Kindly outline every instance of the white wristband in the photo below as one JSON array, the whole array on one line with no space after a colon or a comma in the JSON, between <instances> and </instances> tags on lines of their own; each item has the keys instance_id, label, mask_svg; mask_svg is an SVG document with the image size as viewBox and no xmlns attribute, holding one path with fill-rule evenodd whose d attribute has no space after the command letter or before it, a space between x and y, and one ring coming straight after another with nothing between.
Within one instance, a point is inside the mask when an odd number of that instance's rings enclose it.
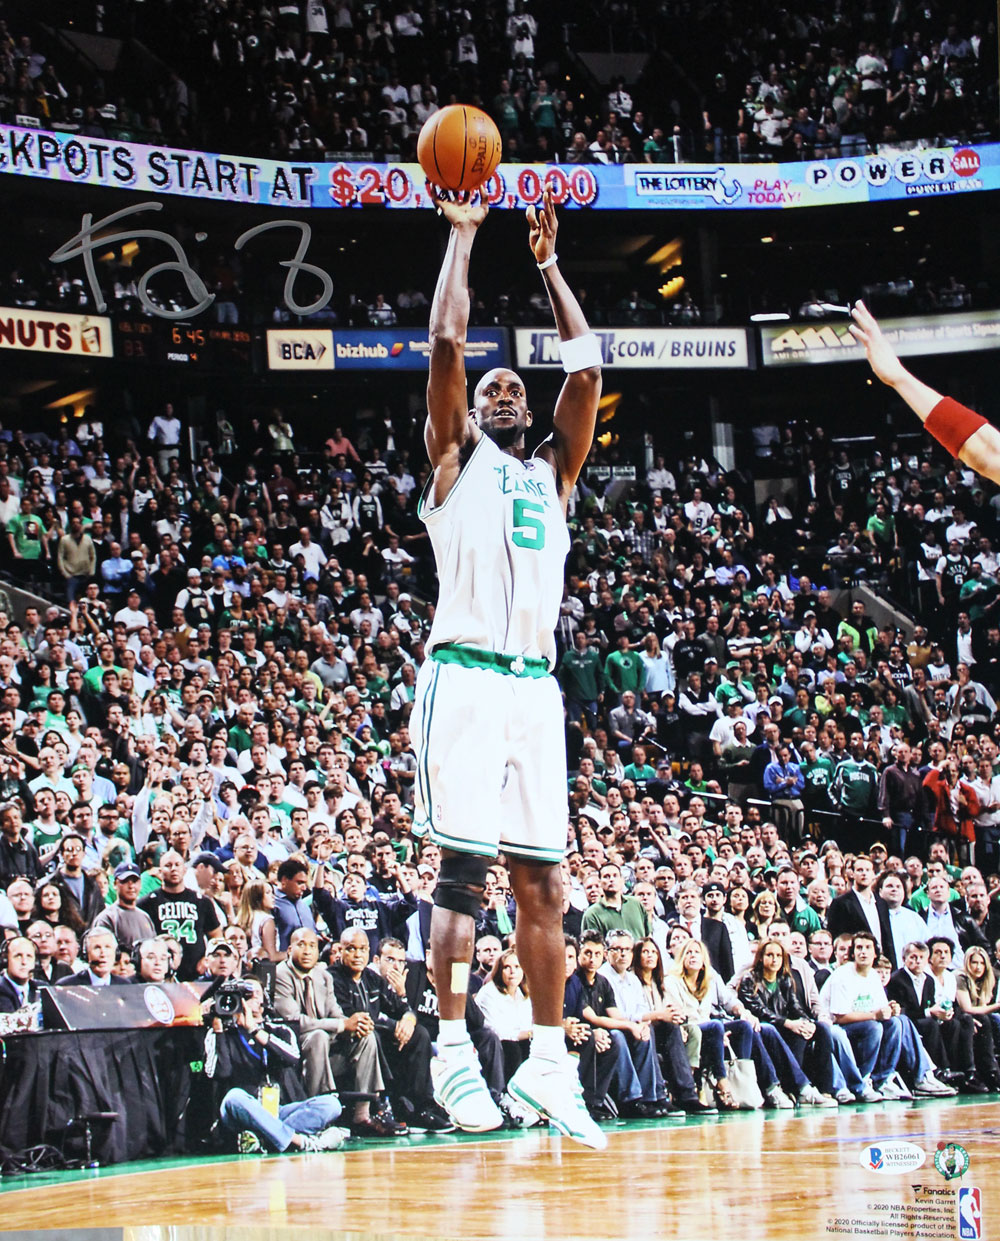
<instances>
[{"instance_id":1,"label":"white wristband","mask_svg":"<svg viewBox=\"0 0 1000 1241\"><path fill-rule=\"evenodd\" d=\"M537 264L538 271L542 271L554 265L558 260L558 254L553 253L549 258Z\"/></svg>"},{"instance_id":2,"label":"white wristband","mask_svg":"<svg viewBox=\"0 0 1000 1241\"><path fill-rule=\"evenodd\" d=\"M568 374L594 367L601 367L603 358L600 340L594 332L568 340L560 341L559 348L564 371Z\"/></svg>"}]
</instances>

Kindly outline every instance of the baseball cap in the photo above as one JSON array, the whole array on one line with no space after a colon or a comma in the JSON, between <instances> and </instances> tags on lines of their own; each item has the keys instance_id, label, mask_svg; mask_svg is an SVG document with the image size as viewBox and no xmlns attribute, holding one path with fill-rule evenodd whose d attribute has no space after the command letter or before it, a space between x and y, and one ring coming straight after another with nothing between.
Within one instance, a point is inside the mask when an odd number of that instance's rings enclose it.
<instances>
[{"instance_id":1,"label":"baseball cap","mask_svg":"<svg viewBox=\"0 0 1000 1241\"><path fill-rule=\"evenodd\" d=\"M705 885L705 886L702 890L702 895L704 896L712 892L726 893L725 887L721 883L713 881Z\"/></svg>"},{"instance_id":2,"label":"baseball cap","mask_svg":"<svg viewBox=\"0 0 1000 1241\"><path fill-rule=\"evenodd\" d=\"M412 596L408 593L403 592L398 597L398 602L401 603L405 601L412 601Z\"/></svg>"},{"instance_id":3,"label":"baseball cap","mask_svg":"<svg viewBox=\"0 0 1000 1241\"><path fill-rule=\"evenodd\" d=\"M187 572L187 576L189 579L194 578L200 579L201 573L199 569L195 567L190 567Z\"/></svg>"},{"instance_id":4,"label":"baseball cap","mask_svg":"<svg viewBox=\"0 0 1000 1241\"><path fill-rule=\"evenodd\" d=\"M141 873L138 867L134 862L128 861L124 861L117 866L114 871L114 879L137 878L141 878Z\"/></svg>"},{"instance_id":5,"label":"baseball cap","mask_svg":"<svg viewBox=\"0 0 1000 1241\"><path fill-rule=\"evenodd\" d=\"M223 873L224 867L221 861L215 853L206 850L199 853L194 859L194 866L203 864L210 866L219 873Z\"/></svg>"},{"instance_id":6,"label":"baseball cap","mask_svg":"<svg viewBox=\"0 0 1000 1241\"><path fill-rule=\"evenodd\" d=\"M209 949L208 955L215 955L221 952L227 953L235 957L237 954L235 948L225 939L220 938L213 941Z\"/></svg>"}]
</instances>

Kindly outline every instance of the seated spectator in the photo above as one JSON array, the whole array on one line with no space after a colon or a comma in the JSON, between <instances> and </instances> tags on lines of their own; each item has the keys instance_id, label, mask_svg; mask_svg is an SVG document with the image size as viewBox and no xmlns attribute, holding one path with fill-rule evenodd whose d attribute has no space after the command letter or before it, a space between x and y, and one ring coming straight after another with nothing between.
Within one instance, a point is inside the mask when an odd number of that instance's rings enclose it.
<instances>
[{"instance_id":1,"label":"seated spectator","mask_svg":"<svg viewBox=\"0 0 1000 1241\"><path fill-rule=\"evenodd\" d=\"M33 977L36 963L36 950L31 940L22 936L16 936L6 941L6 965L0 977L0 1012L11 1013L23 1008L35 1000L37 983Z\"/></svg>"},{"instance_id":2,"label":"seated spectator","mask_svg":"<svg viewBox=\"0 0 1000 1241\"><path fill-rule=\"evenodd\" d=\"M396 1110L413 1117L413 1129L421 1131L446 1131L453 1127L447 1116L434 1101L430 1072L431 1046L426 1031L418 1025L416 1015L408 1006L404 990L402 994L390 985L379 971L369 966L371 944L364 930L347 928L340 936L342 961L331 968L337 1000L342 1010L366 1015L377 1042L381 1060L388 1068L386 1088ZM368 1125L399 1126L396 1132L406 1132L406 1123L393 1121L389 1112L383 1121L370 1120ZM392 947L403 948L399 940L392 940ZM392 1136L386 1133L375 1136Z\"/></svg>"},{"instance_id":3,"label":"seated spectator","mask_svg":"<svg viewBox=\"0 0 1000 1241\"><path fill-rule=\"evenodd\" d=\"M823 1107L837 1106L837 1100L833 1096L833 1047L830 1032L823 1022L814 1021L801 1006L790 969L788 956L782 944L774 939L764 938L757 945L752 966L740 982L739 997L749 1012L760 1021L774 1027L791 1051L799 1072L791 1071L793 1091L799 1103Z\"/></svg>"},{"instance_id":4,"label":"seated spectator","mask_svg":"<svg viewBox=\"0 0 1000 1241\"><path fill-rule=\"evenodd\" d=\"M232 1026L225 1028L216 1016L205 1038L206 1075L222 1094L218 1112L223 1126L235 1138L240 1153L334 1150L343 1145L348 1132L335 1126L343 1110L335 1094L304 1097L295 1073L299 1060L299 1049L294 1032L265 1015L264 990L255 978L245 983L251 992L244 1000ZM258 1101L259 1088L267 1081L279 1083L280 1100L276 1116Z\"/></svg>"},{"instance_id":5,"label":"seated spectator","mask_svg":"<svg viewBox=\"0 0 1000 1241\"><path fill-rule=\"evenodd\" d=\"M57 982L57 986L81 986L102 987L114 985L127 985L128 980L115 975L112 971L116 961L118 946L113 934L109 931L98 928L88 931L83 938L82 947L86 962L86 968L65 976Z\"/></svg>"},{"instance_id":6,"label":"seated spectator","mask_svg":"<svg viewBox=\"0 0 1000 1241\"><path fill-rule=\"evenodd\" d=\"M852 936L849 960L833 972L820 993L835 1023L844 1028L855 1055L864 1086L859 1098L865 1103L885 1097L883 1089L897 1069L901 1047L901 1031L895 1019L900 1011L899 1005L890 1001L873 969L877 954L877 941L870 931L857 931Z\"/></svg>"},{"instance_id":7,"label":"seated spectator","mask_svg":"<svg viewBox=\"0 0 1000 1241\"><path fill-rule=\"evenodd\" d=\"M523 973L514 950L510 949L503 952L496 958L486 979L474 998L482 1013L487 1026L497 1034L503 1046L505 1082L509 1079L527 1056L532 1025L531 1008Z\"/></svg>"}]
</instances>

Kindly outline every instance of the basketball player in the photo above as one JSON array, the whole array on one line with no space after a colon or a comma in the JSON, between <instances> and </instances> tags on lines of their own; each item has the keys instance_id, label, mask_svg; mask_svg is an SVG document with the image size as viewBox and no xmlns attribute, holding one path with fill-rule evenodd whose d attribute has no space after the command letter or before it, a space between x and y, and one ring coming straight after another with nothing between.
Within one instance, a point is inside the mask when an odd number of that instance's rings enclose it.
<instances>
[{"instance_id":1,"label":"basketball player","mask_svg":"<svg viewBox=\"0 0 1000 1241\"><path fill-rule=\"evenodd\" d=\"M545 1116L558 1131L600 1150L607 1139L586 1111L574 1060L566 1052L562 1020L564 981L561 861L567 824L564 723L559 688L553 676L554 638L569 539L565 516L570 495L591 446L601 388L601 348L556 263L556 211L548 193L538 211L528 208L529 244L546 287L558 329L565 380L555 406L552 434L527 458L524 435L534 420L521 378L506 367L491 370L479 381L469 410L464 355L469 309L468 270L473 241L488 212L485 204L445 200L428 188L452 229L431 308L428 406L425 439L433 472L418 507L435 549L440 593L410 724L418 756L415 832L428 835L443 851L431 928L430 962L440 1007L439 1054L432 1066L436 1099L463 1130L484 1131L498 1127L503 1119L487 1088L464 1021L474 935L488 864L503 849L518 907L517 948L531 994L534 1020L530 1056L509 1082L513 1097Z\"/></svg>"},{"instance_id":2,"label":"basketball player","mask_svg":"<svg viewBox=\"0 0 1000 1241\"><path fill-rule=\"evenodd\" d=\"M852 310L851 332L864 348L873 372L881 381L895 390L917 415L927 432L940 442L946 450L978 473L1000 484L1000 433L986 419L949 397L944 397L911 374L901 363L869 310L859 300Z\"/></svg>"}]
</instances>

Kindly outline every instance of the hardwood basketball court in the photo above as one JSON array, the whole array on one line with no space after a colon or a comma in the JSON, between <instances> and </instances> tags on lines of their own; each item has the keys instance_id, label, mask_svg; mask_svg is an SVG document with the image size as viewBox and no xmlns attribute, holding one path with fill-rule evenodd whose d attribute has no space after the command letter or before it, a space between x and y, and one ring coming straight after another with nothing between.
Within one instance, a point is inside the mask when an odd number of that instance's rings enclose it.
<instances>
[{"instance_id":1,"label":"hardwood basketball court","mask_svg":"<svg viewBox=\"0 0 1000 1241\"><path fill-rule=\"evenodd\" d=\"M630 1122L611 1131L608 1151L597 1154L541 1130L510 1134L424 1136L319 1155L170 1160L79 1173L7 1178L0 1182L6 1229L120 1228L126 1241L261 1241L289 1237L561 1238L703 1238L769 1241L847 1236L958 1238L958 1189L973 1186L982 1191L981 1237L997 1236L994 1222L1000 1197L1000 1103L992 1099L885 1104L814 1111L744 1113L697 1121ZM902 1173L876 1174L859 1162L865 1147L907 1140L927 1152L923 1167ZM969 1160L964 1177L949 1180L934 1165L934 1154L947 1142L963 1149Z\"/></svg>"}]
</instances>

